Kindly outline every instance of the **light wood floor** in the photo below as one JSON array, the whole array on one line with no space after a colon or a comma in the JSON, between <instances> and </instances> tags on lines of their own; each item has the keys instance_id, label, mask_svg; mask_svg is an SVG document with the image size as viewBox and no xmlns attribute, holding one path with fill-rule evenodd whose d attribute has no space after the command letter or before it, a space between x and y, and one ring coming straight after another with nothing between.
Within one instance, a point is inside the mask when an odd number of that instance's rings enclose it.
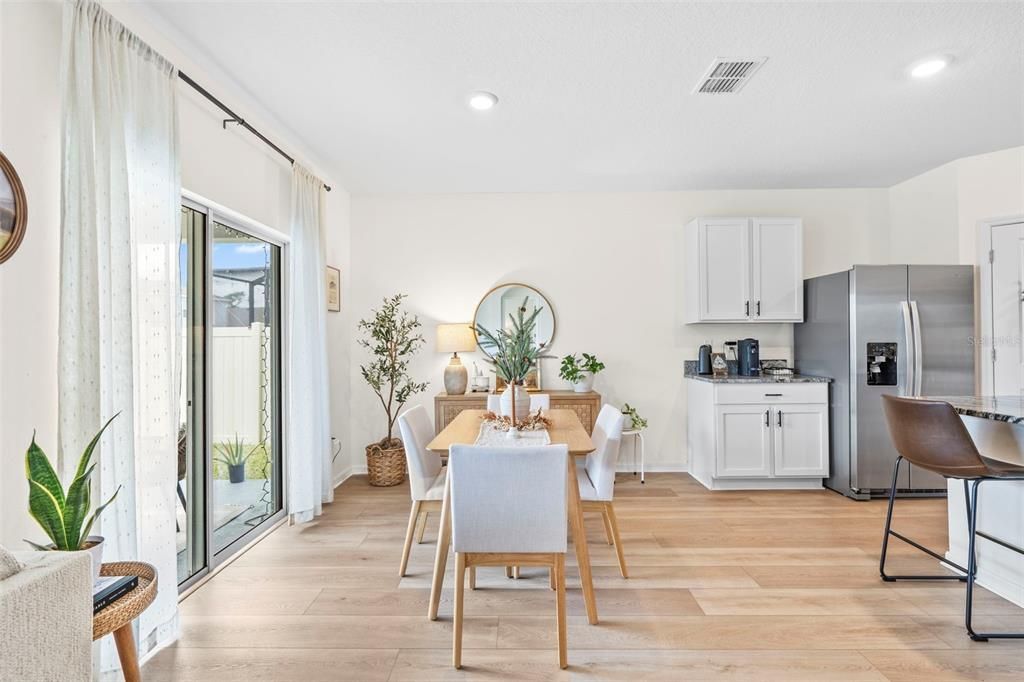
<instances>
[{"instance_id":1,"label":"light wood floor","mask_svg":"<svg viewBox=\"0 0 1024 682\"><path fill-rule=\"evenodd\" d=\"M588 626L571 551L568 558L569 670L557 669L554 598L545 571L524 569L521 581L506 580L503 569L478 569L478 590L467 592L463 671L451 669L452 578L448 577L439 621L426 619L437 519L432 515L424 544L413 547L408 576L399 580L397 572L410 502L407 487L373 489L361 477L346 481L317 523L278 529L182 603L180 642L156 655L142 670L145 680L261 680L315 682L322 680L713 680L1024 680L1024 642L971 643L962 629L963 587L958 583L886 585L878 579L877 560L885 504L853 502L831 492L708 492L685 474L650 474L644 487L630 474L619 474L616 503L631 578L620 578L613 548L604 543L600 515L587 519L601 624ZM945 500L899 501L897 527L935 547L946 547ZM1024 610L981 590L976 607L980 627L1024 629ZM892 552L894 569L935 570L935 564L897 546Z\"/></svg>"}]
</instances>

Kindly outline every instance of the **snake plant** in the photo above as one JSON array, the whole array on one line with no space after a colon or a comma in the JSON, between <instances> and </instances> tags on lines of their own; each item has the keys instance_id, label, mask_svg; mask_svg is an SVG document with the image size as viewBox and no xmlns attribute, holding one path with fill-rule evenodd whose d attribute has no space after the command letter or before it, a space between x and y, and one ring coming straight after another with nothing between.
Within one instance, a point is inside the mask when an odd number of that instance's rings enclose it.
<instances>
[{"instance_id":1,"label":"snake plant","mask_svg":"<svg viewBox=\"0 0 1024 682\"><path fill-rule=\"evenodd\" d=\"M29 511L51 540L53 546L44 546L25 540L38 550L76 551L84 548L93 524L103 510L114 501L121 487L105 502L99 505L88 518L91 502L90 477L96 465L91 461L93 453L103 433L117 415L113 416L103 426L86 447L79 461L75 475L69 487L65 491L46 454L36 443L34 434L26 455L26 474L29 485Z\"/></svg>"}]
</instances>

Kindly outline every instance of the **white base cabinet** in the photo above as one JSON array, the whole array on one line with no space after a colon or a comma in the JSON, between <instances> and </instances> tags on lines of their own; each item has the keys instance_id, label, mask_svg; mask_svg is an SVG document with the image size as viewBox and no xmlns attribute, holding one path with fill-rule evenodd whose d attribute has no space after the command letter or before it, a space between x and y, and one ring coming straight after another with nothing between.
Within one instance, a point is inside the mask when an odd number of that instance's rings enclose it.
<instances>
[{"instance_id":1,"label":"white base cabinet","mask_svg":"<svg viewBox=\"0 0 1024 682\"><path fill-rule=\"evenodd\" d=\"M769 489L822 488L822 479L829 475L828 385L824 383L797 383L793 384L759 383L730 384L688 379L688 446L691 474L709 489Z\"/></svg>"}]
</instances>

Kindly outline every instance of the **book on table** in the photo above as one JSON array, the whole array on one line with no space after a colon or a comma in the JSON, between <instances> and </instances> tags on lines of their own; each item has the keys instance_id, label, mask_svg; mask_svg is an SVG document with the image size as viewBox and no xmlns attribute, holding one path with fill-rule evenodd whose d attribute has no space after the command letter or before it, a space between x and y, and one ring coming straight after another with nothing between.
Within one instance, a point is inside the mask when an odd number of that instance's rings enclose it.
<instances>
[{"instance_id":1,"label":"book on table","mask_svg":"<svg viewBox=\"0 0 1024 682\"><path fill-rule=\"evenodd\" d=\"M94 603L93 607L94 615L137 587L138 583L138 576L101 576L94 585L93 591L94 597Z\"/></svg>"}]
</instances>

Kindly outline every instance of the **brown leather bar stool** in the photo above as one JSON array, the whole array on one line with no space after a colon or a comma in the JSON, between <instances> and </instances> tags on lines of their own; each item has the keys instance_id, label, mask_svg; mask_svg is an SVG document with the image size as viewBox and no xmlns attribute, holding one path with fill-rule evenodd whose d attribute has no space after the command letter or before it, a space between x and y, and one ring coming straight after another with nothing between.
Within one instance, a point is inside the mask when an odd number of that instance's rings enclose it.
<instances>
[{"instance_id":1,"label":"brown leather bar stool","mask_svg":"<svg viewBox=\"0 0 1024 682\"><path fill-rule=\"evenodd\" d=\"M967 429L953 407L948 402L882 395L883 405L892 439L899 454L895 463L880 560L880 575L884 581L909 580L958 580L966 582L965 626L970 637L976 641L986 641L990 638L1024 639L1024 633L976 633L972 626L972 600L977 568L975 546L976 538L980 537L1024 555L1024 550L978 530L976 523L981 483L991 481L1024 481L1024 467L990 464L981 457ZM945 477L963 480L969 533L968 566L964 568L892 529L892 516L900 468L904 460ZM885 571L886 555L890 536L894 536L964 575L888 575Z\"/></svg>"}]
</instances>

